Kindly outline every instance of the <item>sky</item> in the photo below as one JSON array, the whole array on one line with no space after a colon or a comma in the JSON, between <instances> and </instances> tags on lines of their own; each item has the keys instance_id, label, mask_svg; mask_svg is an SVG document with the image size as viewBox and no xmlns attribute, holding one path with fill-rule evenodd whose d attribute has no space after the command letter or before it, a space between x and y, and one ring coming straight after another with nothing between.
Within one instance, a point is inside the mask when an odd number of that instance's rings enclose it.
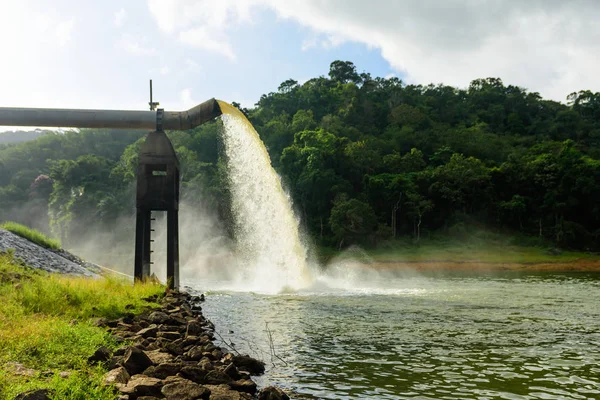
<instances>
[{"instance_id":1,"label":"sky","mask_svg":"<svg viewBox=\"0 0 600 400\"><path fill-rule=\"evenodd\" d=\"M353 61L359 71L382 77L397 76L407 83L425 84L440 83L466 88L473 79L498 76L507 84L517 85L540 93L543 97L564 102L568 93L586 89L600 92L600 4L600 0L225 0L212 1L196 0L52 0L1 0L0 35L4 52L0 66L0 107L102 108L147 110L149 98L148 80L153 78L154 98L167 111L187 109L212 97L252 107L263 94L276 91L280 83L291 78L301 82L328 73L330 63L335 60Z\"/></svg>"}]
</instances>

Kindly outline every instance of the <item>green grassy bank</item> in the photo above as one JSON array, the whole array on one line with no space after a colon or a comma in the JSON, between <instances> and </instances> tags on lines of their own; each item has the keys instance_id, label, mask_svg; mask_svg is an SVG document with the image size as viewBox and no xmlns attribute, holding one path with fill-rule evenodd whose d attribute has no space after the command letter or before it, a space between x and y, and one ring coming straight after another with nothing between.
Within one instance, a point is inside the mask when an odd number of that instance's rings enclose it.
<instances>
[{"instance_id":1,"label":"green grassy bank","mask_svg":"<svg viewBox=\"0 0 600 400\"><path fill-rule=\"evenodd\" d=\"M545 242L538 242L536 238L509 236L482 231L467 235L454 236L446 235L439 235L423 238L417 242L409 238L383 241L373 248L360 249L352 248L340 251L332 248L320 248L318 252L321 260L327 261L339 256L355 257L367 262L467 262L531 264L538 263L566 263L578 261L600 261L600 255L596 254L560 249L554 249L551 243Z\"/></svg>"},{"instance_id":2,"label":"green grassy bank","mask_svg":"<svg viewBox=\"0 0 600 400\"><path fill-rule=\"evenodd\" d=\"M114 399L114 391L101 386L102 375L106 372L102 367L89 365L86 360L101 345L116 349L117 344L104 329L94 326L93 322L97 317L117 318L131 312L140 312L147 304L141 298L165 292L162 286L149 283L134 286L129 282L113 277L94 279L53 275L18 265L9 254L0 254L0 399L13 399L18 394L31 389L48 388L53 390L55 399Z\"/></svg>"},{"instance_id":3,"label":"green grassy bank","mask_svg":"<svg viewBox=\"0 0 600 400\"><path fill-rule=\"evenodd\" d=\"M34 229L32 229L24 225L13 222L8 221L0 225L0 227L26 239L42 247L54 250L57 250L61 248L61 244L59 240L52 239L48 237L42 233Z\"/></svg>"}]
</instances>

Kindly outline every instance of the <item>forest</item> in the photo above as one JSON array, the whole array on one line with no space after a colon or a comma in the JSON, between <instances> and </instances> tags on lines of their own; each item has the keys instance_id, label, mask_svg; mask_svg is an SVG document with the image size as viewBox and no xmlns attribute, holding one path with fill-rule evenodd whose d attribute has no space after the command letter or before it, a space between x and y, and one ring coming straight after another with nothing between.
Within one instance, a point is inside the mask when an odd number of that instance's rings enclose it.
<instances>
[{"instance_id":1,"label":"forest","mask_svg":"<svg viewBox=\"0 0 600 400\"><path fill-rule=\"evenodd\" d=\"M291 79L284 82L275 91L262 95L253 108L240 108L256 128L285 187L291 195L303 229L318 246L341 248L353 245L376 247L406 237L415 243L431 235L457 235L472 227L513 235L521 241L587 251L600 251L600 94L585 90L575 91L563 103L544 99L537 93L490 78L473 80L466 89L437 84L423 85L408 84L395 77L386 79L359 72L351 61L333 61L328 74L300 83ZM49 131L29 142L0 144L0 219L20 222L52 234L68 246L93 234L92 226L110 229L118 220L135 218L135 178L137 153L145 133L111 130ZM233 238L226 165L219 136L221 124L216 121L185 132L168 132L181 163L182 195L188 206L201 205L214 211L224 230Z\"/></svg>"}]
</instances>

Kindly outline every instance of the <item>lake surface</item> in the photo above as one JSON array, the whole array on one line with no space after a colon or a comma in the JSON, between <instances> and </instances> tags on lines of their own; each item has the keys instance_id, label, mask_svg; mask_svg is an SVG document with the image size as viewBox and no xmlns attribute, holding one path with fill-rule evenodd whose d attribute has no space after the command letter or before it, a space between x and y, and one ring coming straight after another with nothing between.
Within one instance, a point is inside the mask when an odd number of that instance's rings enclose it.
<instances>
[{"instance_id":1,"label":"lake surface","mask_svg":"<svg viewBox=\"0 0 600 400\"><path fill-rule=\"evenodd\" d=\"M591 274L542 274L508 275L420 277L419 276L372 279L360 289L330 289L327 284L303 292L274 295L205 290L212 284L192 285L208 293L202 310L213 321L222 339L237 349L267 362L267 373L256 380L261 385L275 384L286 389L299 399L600 399L600 276Z\"/></svg>"}]
</instances>

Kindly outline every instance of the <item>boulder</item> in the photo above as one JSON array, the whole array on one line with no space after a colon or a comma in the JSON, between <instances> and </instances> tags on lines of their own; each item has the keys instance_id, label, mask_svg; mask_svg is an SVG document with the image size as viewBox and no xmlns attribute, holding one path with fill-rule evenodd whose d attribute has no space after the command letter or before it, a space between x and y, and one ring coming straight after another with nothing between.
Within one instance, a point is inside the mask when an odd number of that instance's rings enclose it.
<instances>
[{"instance_id":1,"label":"boulder","mask_svg":"<svg viewBox=\"0 0 600 400\"><path fill-rule=\"evenodd\" d=\"M145 351L145 354L149 357L153 364L160 364L172 362L174 360L174 356L169 353L161 351L162 350L154 350L150 351Z\"/></svg>"},{"instance_id":2,"label":"boulder","mask_svg":"<svg viewBox=\"0 0 600 400\"><path fill-rule=\"evenodd\" d=\"M209 399L211 391L205 387L188 380L183 379L175 382L165 384L161 390L161 392L167 400L186 400Z\"/></svg>"},{"instance_id":3,"label":"boulder","mask_svg":"<svg viewBox=\"0 0 600 400\"><path fill-rule=\"evenodd\" d=\"M160 379L164 379L170 376L176 375L184 366L183 364L179 363L163 363L158 365L149 367L144 371L144 375Z\"/></svg>"},{"instance_id":4,"label":"boulder","mask_svg":"<svg viewBox=\"0 0 600 400\"><path fill-rule=\"evenodd\" d=\"M156 335L159 337L161 337L167 340L174 341L180 338L181 336L182 335L178 332L175 332L172 331L168 332L160 332Z\"/></svg>"},{"instance_id":5,"label":"boulder","mask_svg":"<svg viewBox=\"0 0 600 400\"><path fill-rule=\"evenodd\" d=\"M208 372L204 369L198 366L186 366L181 369L179 374L183 377L197 383L205 383L205 378Z\"/></svg>"},{"instance_id":6,"label":"boulder","mask_svg":"<svg viewBox=\"0 0 600 400\"><path fill-rule=\"evenodd\" d=\"M112 385L121 384L125 384L129 381L130 375L124 367L119 367L112 370L105 374L103 380L103 384L107 386Z\"/></svg>"},{"instance_id":7,"label":"boulder","mask_svg":"<svg viewBox=\"0 0 600 400\"><path fill-rule=\"evenodd\" d=\"M163 324L167 322L168 319L169 321L169 317L166 313L159 311L154 311L149 315L147 319L151 322L155 324Z\"/></svg>"},{"instance_id":8,"label":"boulder","mask_svg":"<svg viewBox=\"0 0 600 400\"><path fill-rule=\"evenodd\" d=\"M24 364L13 362L11 362L6 364L7 369L9 370L11 374L19 376L33 377L34 376L38 373L35 369L28 368L23 365Z\"/></svg>"},{"instance_id":9,"label":"boulder","mask_svg":"<svg viewBox=\"0 0 600 400\"><path fill-rule=\"evenodd\" d=\"M185 354L192 360L194 360L199 361L202 357L202 355L204 352L201 346L194 346Z\"/></svg>"},{"instance_id":10,"label":"boulder","mask_svg":"<svg viewBox=\"0 0 600 400\"><path fill-rule=\"evenodd\" d=\"M265 372L265 364L261 361L248 356L243 356L237 355L239 356L233 356L232 362L240 369L250 372L253 375L259 375Z\"/></svg>"},{"instance_id":11,"label":"boulder","mask_svg":"<svg viewBox=\"0 0 600 400\"><path fill-rule=\"evenodd\" d=\"M234 364L229 364L222 368L222 371L234 380L237 380L241 378L241 376L237 368Z\"/></svg>"},{"instance_id":12,"label":"boulder","mask_svg":"<svg viewBox=\"0 0 600 400\"><path fill-rule=\"evenodd\" d=\"M256 383L249 379L241 379L229 383L229 386L234 390L247 393L254 394L257 392L257 387Z\"/></svg>"},{"instance_id":13,"label":"boulder","mask_svg":"<svg viewBox=\"0 0 600 400\"><path fill-rule=\"evenodd\" d=\"M204 379L206 384L212 384L217 385L222 384L226 384L232 381L232 378L221 370L212 370L207 373Z\"/></svg>"},{"instance_id":14,"label":"boulder","mask_svg":"<svg viewBox=\"0 0 600 400\"><path fill-rule=\"evenodd\" d=\"M93 364L95 364L108 361L111 357L111 353L109 349L105 346L101 346L96 350L92 356L88 357L88 363Z\"/></svg>"},{"instance_id":15,"label":"boulder","mask_svg":"<svg viewBox=\"0 0 600 400\"><path fill-rule=\"evenodd\" d=\"M139 396L155 396L157 397L161 395L160 390L161 390L162 382L160 379L150 377L143 375L135 375L131 377L126 386L124 386L119 389L122 393L135 396L139 398Z\"/></svg>"},{"instance_id":16,"label":"boulder","mask_svg":"<svg viewBox=\"0 0 600 400\"><path fill-rule=\"evenodd\" d=\"M156 336L158 332L158 326L155 324L151 324L146 328L142 329L135 334L142 337L144 338L155 337L157 337Z\"/></svg>"},{"instance_id":17,"label":"boulder","mask_svg":"<svg viewBox=\"0 0 600 400\"><path fill-rule=\"evenodd\" d=\"M259 393L258 396L258 400L288 400L290 399L288 395L280 389L274 386L264 387Z\"/></svg>"},{"instance_id":18,"label":"boulder","mask_svg":"<svg viewBox=\"0 0 600 400\"><path fill-rule=\"evenodd\" d=\"M132 375L138 374L142 372L153 364L152 360L147 356L145 352L135 347L129 347L126 351L123 360L123 365L129 374Z\"/></svg>"},{"instance_id":19,"label":"boulder","mask_svg":"<svg viewBox=\"0 0 600 400\"><path fill-rule=\"evenodd\" d=\"M253 396L247 393L235 391L231 389L228 385L203 385L211 391L210 400L249 400L253 399Z\"/></svg>"},{"instance_id":20,"label":"boulder","mask_svg":"<svg viewBox=\"0 0 600 400\"><path fill-rule=\"evenodd\" d=\"M200 322L196 321L191 321L187 323L186 332L186 336L200 336L203 332L204 330Z\"/></svg>"},{"instance_id":21,"label":"boulder","mask_svg":"<svg viewBox=\"0 0 600 400\"><path fill-rule=\"evenodd\" d=\"M15 400L50 400L52 392L48 389L36 389L38 390L33 390L19 394L15 397Z\"/></svg>"}]
</instances>

